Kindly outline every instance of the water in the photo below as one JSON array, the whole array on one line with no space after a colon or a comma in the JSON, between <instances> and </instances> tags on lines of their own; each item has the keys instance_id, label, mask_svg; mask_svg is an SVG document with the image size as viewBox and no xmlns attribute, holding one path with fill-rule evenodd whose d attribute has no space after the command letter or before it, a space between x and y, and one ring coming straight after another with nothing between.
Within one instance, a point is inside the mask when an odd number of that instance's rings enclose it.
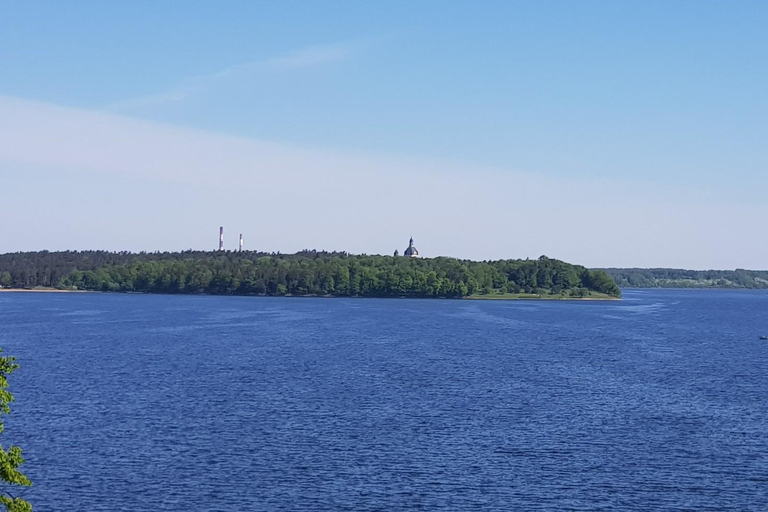
<instances>
[{"instance_id":1,"label":"water","mask_svg":"<svg viewBox=\"0 0 768 512\"><path fill-rule=\"evenodd\" d=\"M17 399L1 440L22 445L34 487L23 494L40 511L159 511L656 510L768 510L768 343L758 337L768 333L768 293L736 291L629 291L622 302L537 302L209 297L102 294L0 294L0 345L23 366L10 380Z\"/></svg>"}]
</instances>

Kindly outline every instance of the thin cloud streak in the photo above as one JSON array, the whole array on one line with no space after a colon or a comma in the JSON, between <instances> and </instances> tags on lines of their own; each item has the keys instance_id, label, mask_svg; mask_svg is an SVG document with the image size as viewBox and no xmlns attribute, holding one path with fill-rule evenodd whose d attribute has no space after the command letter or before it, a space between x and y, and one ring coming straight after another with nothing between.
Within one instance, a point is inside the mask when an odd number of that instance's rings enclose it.
<instances>
[{"instance_id":1,"label":"thin cloud streak","mask_svg":"<svg viewBox=\"0 0 768 512\"><path fill-rule=\"evenodd\" d=\"M283 71L315 67L333 63L343 61L351 57L353 53L353 48L349 45L324 45L309 47L286 55L266 60L255 64L256 67L268 70Z\"/></svg>"},{"instance_id":2,"label":"thin cloud streak","mask_svg":"<svg viewBox=\"0 0 768 512\"><path fill-rule=\"evenodd\" d=\"M330 44L328 45L316 45L304 48L281 56L229 67L214 73L192 77L184 80L176 86L159 93L111 103L104 108L108 111L127 111L140 108L165 105L184 101L229 80L244 79L256 74L285 72L318 67L347 60L354 54L355 48L352 44Z\"/></svg>"}]
</instances>

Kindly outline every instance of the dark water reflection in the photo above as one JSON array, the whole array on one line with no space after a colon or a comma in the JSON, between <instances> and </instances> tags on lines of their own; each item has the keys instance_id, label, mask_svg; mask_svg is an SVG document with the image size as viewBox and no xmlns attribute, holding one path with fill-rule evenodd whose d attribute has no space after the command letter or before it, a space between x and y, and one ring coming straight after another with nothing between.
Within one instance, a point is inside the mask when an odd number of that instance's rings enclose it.
<instances>
[{"instance_id":1,"label":"dark water reflection","mask_svg":"<svg viewBox=\"0 0 768 512\"><path fill-rule=\"evenodd\" d=\"M0 344L24 366L11 382L17 400L2 441L23 446L34 487L24 495L40 510L136 511L331 510L768 510L768 343L758 337L768 333L768 293L756 292L692 291L635 291L619 303L559 303L399 300L299 299L79 294L0 294Z\"/></svg>"}]
</instances>

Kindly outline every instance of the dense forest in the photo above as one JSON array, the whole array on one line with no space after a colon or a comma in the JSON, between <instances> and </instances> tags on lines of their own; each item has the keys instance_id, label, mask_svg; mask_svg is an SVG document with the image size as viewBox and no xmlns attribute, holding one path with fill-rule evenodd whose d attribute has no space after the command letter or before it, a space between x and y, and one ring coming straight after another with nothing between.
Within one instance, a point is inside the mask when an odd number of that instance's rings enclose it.
<instances>
[{"instance_id":1,"label":"dense forest","mask_svg":"<svg viewBox=\"0 0 768 512\"><path fill-rule=\"evenodd\" d=\"M15 288L54 287L69 289L128 292L240 295L317 295L385 297L465 297L475 295L529 294L567 297L583 297L601 294L619 297L621 293L615 282L605 272L590 270L543 256L536 260L506 260L478 262L448 258L423 259L372 255L352 255L341 252L305 251L291 255L250 252L217 252L189 251L174 253L139 253L95 251L44 252L0 254L0 286Z\"/></svg>"},{"instance_id":2,"label":"dense forest","mask_svg":"<svg viewBox=\"0 0 768 512\"><path fill-rule=\"evenodd\" d=\"M609 268L605 270L621 288L729 288L768 289L768 271L756 271L739 269L730 271L720 270L712 270L702 271L658 268L654 269L630 269Z\"/></svg>"}]
</instances>

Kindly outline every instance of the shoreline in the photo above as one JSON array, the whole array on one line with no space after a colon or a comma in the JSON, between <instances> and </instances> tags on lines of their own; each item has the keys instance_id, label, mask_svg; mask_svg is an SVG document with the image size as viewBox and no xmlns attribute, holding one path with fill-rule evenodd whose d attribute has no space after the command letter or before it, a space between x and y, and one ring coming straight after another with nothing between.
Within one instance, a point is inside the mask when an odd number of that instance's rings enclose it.
<instances>
[{"instance_id":1,"label":"shoreline","mask_svg":"<svg viewBox=\"0 0 768 512\"><path fill-rule=\"evenodd\" d=\"M573 297L551 296L529 296L515 297L493 296L470 296L462 298L470 300L490 300L513 301L517 300L532 301L621 301L622 297L612 297L608 296L604 297Z\"/></svg>"},{"instance_id":2,"label":"shoreline","mask_svg":"<svg viewBox=\"0 0 768 512\"><path fill-rule=\"evenodd\" d=\"M47 288L0 288L0 293L7 292L39 293L93 293L96 291L90 290L71 290L67 289Z\"/></svg>"},{"instance_id":3,"label":"shoreline","mask_svg":"<svg viewBox=\"0 0 768 512\"><path fill-rule=\"evenodd\" d=\"M179 293L124 292L114 291L80 290L49 288L0 288L0 293L4 292L11 293L15 292L20 293L101 293L155 295L223 297L263 297L286 298L311 298L330 299L341 298L364 299L403 299L426 300L485 300L518 301L621 301L620 297L572 297L550 296L488 296L476 295L461 297L380 297L321 295L295 295L291 294L281 295L243 295L233 294L229 295L207 294Z\"/></svg>"}]
</instances>

